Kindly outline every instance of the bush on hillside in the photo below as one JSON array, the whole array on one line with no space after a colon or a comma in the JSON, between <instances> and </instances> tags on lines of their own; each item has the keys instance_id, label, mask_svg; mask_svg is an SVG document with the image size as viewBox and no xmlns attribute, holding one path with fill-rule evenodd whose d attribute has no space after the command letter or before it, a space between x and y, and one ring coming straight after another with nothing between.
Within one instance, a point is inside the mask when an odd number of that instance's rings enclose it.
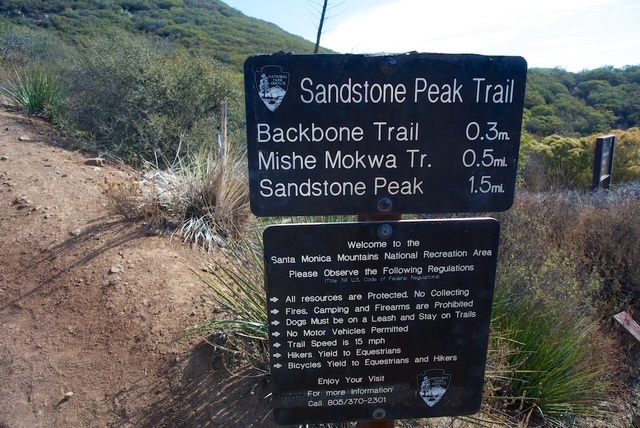
<instances>
[{"instance_id":1,"label":"bush on hillside","mask_svg":"<svg viewBox=\"0 0 640 428\"><path fill-rule=\"evenodd\" d=\"M592 183L594 155L597 138L604 134L596 134L583 138L571 138L558 135L553 135L538 141L530 134L525 132L522 138L519 167L519 176L523 187L532 192L539 192L564 189L585 190L590 188ZM635 127L625 131L615 130L610 132L616 136L616 143L612 181L617 184L631 182L640 179L640 128Z\"/></svg>"},{"instance_id":2,"label":"bush on hillside","mask_svg":"<svg viewBox=\"0 0 640 428\"><path fill-rule=\"evenodd\" d=\"M76 127L92 136L99 151L134 164L152 161L164 167L165 158L170 160L187 152L215 145L216 133L220 125L220 109L225 100L230 104L230 120L227 126L231 133L242 126L242 82L233 74L214 62L201 58L195 58L182 51L174 51L172 47L149 39L134 37L120 32L106 38L86 39L81 49L83 56L80 65L72 70L67 83L69 96L66 107L66 116ZM180 146L182 153L176 153Z\"/></svg>"},{"instance_id":3,"label":"bush on hillside","mask_svg":"<svg viewBox=\"0 0 640 428\"><path fill-rule=\"evenodd\" d=\"M527 168L522 171L526 183L530 184L531 190L538 191L551 189L574 188L588 188L591 178L588 171L592 167L593 149L585 142L575 138L567 138L556 134L545 138L540 142L533 140L527 145L526 150L528 158Z\"/></svg>"},{"instance_id":4,"label":"bush on hillside","mask_svg":"<svg viewBox=\"0 0 640 428\"><path fill-rule=\"evenodd\" d=\"M594 193L580 192L520 193L512 209L497 216L502 226L498 282L509 287L511 295L528 295L538 302L560 301L567 308L594 308L601 319L608 319L617 312L624 310L640 315L640 249L636 246L640 236L640 182L634 182L608 192L602 191Z\"/></svg>"},{"instance_id":5,"label":"bush on hillside","mask_svg":"<svg viewBox=\"0 0 640 428\"><path fill-rule=\"evenodd\" d=\"M582 211L581 218L582 226L575 239L581 244L579 263L582 271L591 273L600 279L599 286L594 296L598 308L604 318L625 310L636 318L640 318L640 246L640 192L633 197L622 196L618 194L602 195L604 203L592 205ZM636 182L635 188L640 189Z\"/></svg>"},{"instance_id":6,"label":"bush on hillside","mask_svg":"<svg viewBox=\"0 0 640 428\"><path fill-rule=\"evenodd\" d=\"M77 61L77 53L75 49L65 43L53 33L49 31L20 26L5 22L0 24L0 60L3 62L19 69L26 67L41 66L58 72L65 68L69 68Z\"/></svg>"}]
</instances>

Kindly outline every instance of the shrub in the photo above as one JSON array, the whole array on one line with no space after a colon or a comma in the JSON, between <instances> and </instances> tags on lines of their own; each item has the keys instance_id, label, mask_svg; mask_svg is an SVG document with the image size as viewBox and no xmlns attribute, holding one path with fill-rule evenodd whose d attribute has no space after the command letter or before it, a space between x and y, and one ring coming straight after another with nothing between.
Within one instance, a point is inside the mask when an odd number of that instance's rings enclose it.
<instances>
[{"instance_id":1,"label":"shrub","mask_svg":"<svg viewBox=\"0 0 640 428\"><path fill-rule=\"evenodd\" d=\"M511 210L496 217L502 222L501 247L501 256L499 261L498 280L516 291L536 289L540 299L551 301L559 300L569 307L589 307L595 309L600 319L609 320L612 315L623 310L635 315L640 314L640 252L637 243L640 238L640 183L630 183L608 192L559 192L536 194L522 193Z\"/></svg>"},{"instance_id":2,"label":"shrub","mask_svg":"<svg viewBox=\"0 0 640 428\"><path fill-rule=\"evenodd\" d=\"M77 53L74 48L65 43L52 32L39 29L34 29L9 23L0 23L0 52L1 60L18 68L39 66L57 70L71 67L77 61Z\"/></svg>"},{"instance_id":3,"label":"shrub","mask_svg":"<svg viewBox=\"0 0 640 428\"><path fill-rule=\"evenodd\" d=\"M522 180L521 184L528 190L534 192L547 191L551 189L586 189L590 187L593 175L593 163L596 139L604 134L595 134L581 139L567 138L557 135L548 136L538 143L531 134L524 132L522 138L519 160L519 173ZM640 179L640 128L635 127L627 130L612 130L611 134L616 136L612 182L622 184Z\"/></svg>"},{"instance_id":4,"label":"shrub","mask_svg":"<svg viewBox=\"0 0 640 428\"><path fill-rule=\"evenodd\" d=\"M604 204L596 204L597 200L581 213L583 226L577 235L576 240L582 243L580 250L581 257L576 259L581 269L586 272L591 272L601 280L599 286L594 296L597 307L603 319L609 319L614 314L624 310L630 312L635 317L640 316L640 249L638 245L640 237L640 195L626 197L613 194L599 195L604 198Z\"/></svg>"},{"instance_id":5,"label":"shrub","mask_svg":"<svg viewBox=\"0 0 640 428\"><path fill-rule=\"evenodd\" d=\"M563 137L559 135L552 135L539 142L532 140L523 148L526 155L530 160L523 172L526 181L536 183L530 188L535 191L554 189L577 188L587 189L591 181L591 175L593 159L593 147L583 140Z\"/></svg>"},{"instance_id":6,"label":"shrub","mask_svg":"<svg viewBox=\"0 0 640 428\"><path fill-rule=\"evenodd\" d=\"M85 40L82 49L85 55L80 66L74 69L66 82L73 97L68 100L67 111L69 121L95 138L98 151L139 165L147 161L172 159L180 147L180 155L211 145L220 121L220 109L224 100L230 103L230 119L228 126L230 134L242 125L241 114L242 96L240 79L217 64L203 58L195 58L182 51L173 51L170 46L150 39L135 37L121 32L109 37Z\"/></svg>"},{"instance_id":7,"label":"shrub","mask_svg":"<svg viewBox=\"0 0 640 428\"><path fill-rule=\"evenodd\" d=\"M583 226L580 217L584 202L578 195L567 192L560 192L536 194L521 192L510 210L495 216L501 222L500 255L498 260L497 279L498 286L504 287L512 298L520 296L532 302L546 303L560 300L569 308L575 308L584 304L598 287L598 278L588 271L582 268L579 255L580 245L577 236Z\"/></svg>"},{"instance_id":8,"label":"shrub","mask_svg":"<svg viewBox=\"0 0 640 428\"><path fill-rule=\"evenodd\" d=\"M640 293L637 288L640 283L640 250L637 245L640 235L640 183L630 183L612 191L592 193L567 191L540 194L520 193L512 209L497 216L502 225L500 254L497 281L509 289L512 295L535 293L535 299L547 301L560 300L569 308L585 307L594 309L600 319L607 320L615 313L625 310L635 315L640 314Z\"/></svg>"}]
</instances>

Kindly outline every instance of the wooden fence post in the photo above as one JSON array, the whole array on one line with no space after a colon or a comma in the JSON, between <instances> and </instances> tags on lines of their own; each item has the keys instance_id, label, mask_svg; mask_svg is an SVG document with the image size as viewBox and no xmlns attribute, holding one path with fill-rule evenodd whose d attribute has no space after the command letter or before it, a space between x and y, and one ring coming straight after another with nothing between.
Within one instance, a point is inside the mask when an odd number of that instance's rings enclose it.
<instances>
[{"instance_id":1,"label":"wooden fence post","mask_svg":"<svg viewBox=\"0 0 640 428\"><path fill-rule=\"evenodd\" d=\"M403 219L401 214L376 214L372 215L358 215L358 221L362 222L375 221L394 221ZM361 421L357 422L357 428L395 428L395 420L381 420L379 421Z\"/></svg>"},{"instance_id":2,"label":"wooden fence post","mask_svg":"<svg viewBox=\"0 0 640 428\"><path fill-rule=\"evenodd\" d=\"M617 321L639 341L640 341L640 325L635 321L633 319L627 312L624 311L614 315L614 319Z\"/></svg>"}]
</instances>

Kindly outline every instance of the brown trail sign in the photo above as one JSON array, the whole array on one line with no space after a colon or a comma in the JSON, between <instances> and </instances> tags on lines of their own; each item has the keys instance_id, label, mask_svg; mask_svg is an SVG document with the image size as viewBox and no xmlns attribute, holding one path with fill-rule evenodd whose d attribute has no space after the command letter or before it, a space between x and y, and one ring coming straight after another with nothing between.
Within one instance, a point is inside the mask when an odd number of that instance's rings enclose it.
<instances>
[{"instance_id":1,"label":"brown trail sign","mask_svg":"<svg viewBox=\"0 0 640 428\"><path fill-rule=\"evenodd\" d=\"M525 59L518 57L430 54L408 54L393 56L345 55L267 55L250 57L245 63L248 154L252 211L258 216L360 214L390 214L506 211L513 203L527 68Z\"/></svg>"},{"instance_id":2,"label":"brown trail sign","mask_svg":"<svg viewBox=\"0 0 640 428\"><path fill-rule=\"evenodd\" d=\"M283 424L469 415L478 412L481 402L497 256L499 225L493 218L476 219L288 225L268 227L264 233L264 244L271 355L273 403L276 422Z\"/></svg>"},{"instance_id":3,"label":"brown trail sign","mask_svg":"<svg viewBox=\"0 0 640 428\"><path fill-rule=\"evenodd\" d=\"M358 214L360 223L271 226L263 231L274 415L276 423L289 424L359 421L359 427L392 428L394 419L468 415L480 410L498 248L499 224L493 219L398 221L403 214L506 211L514 198L527 65L522 57L432 54L407 54L388 56L358 55L264 55L247 58L245 67L248 151L251 209L258 216Z\"/></svg>"}]
</instances>

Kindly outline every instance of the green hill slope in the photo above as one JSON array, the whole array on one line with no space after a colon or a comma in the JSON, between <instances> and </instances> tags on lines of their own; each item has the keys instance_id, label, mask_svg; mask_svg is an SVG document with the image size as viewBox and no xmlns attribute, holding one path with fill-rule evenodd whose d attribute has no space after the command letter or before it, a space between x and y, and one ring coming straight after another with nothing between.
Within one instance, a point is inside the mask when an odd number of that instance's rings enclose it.
<instances>
[{"instance_id":1,"label":"green hill slope","mask_svg":"<svg viewBox=\"0 0 640 428\"><path fill-rule=\"evenodd\" d=\"M31 38L34 45L36 37L47 41L49 46L39 50L43 57L56 57L58 62L67 63L58 52L60 45L84 46L87 39L98 39L119 29L135 35L148 34L170 42L170 46L182 46L198 57L214 59L231 66L235 72L241 72L244 61L250 55L282 51L300 53L312 53L314 47L313 43L291 34L268 22L248 17L219 0L46 0L0 0L0 33L10 26L1 26L2 22L16 25L21 30L28 28L40 30L12 39L9 31L4 32L0 45L0 58L11 61L10 52L18 41L24 45ZM629 129L640 125L640 64L617 69L608 67L574 73L559 69L529 69L524 119L524 129L538 138L556 134L574 137L582 137L615 129ZM26 58L33 60L34 48L22 48Z\"/></svg>"},{"instance_id":2,"label":"green hill slope","mask_svg":"<svg viewBox=\"0 0 640 428\"><path fill-rule=\"evenodd\" d=\"M143 33L155 35L182 45L194 53L205 55L240 68L246 57L253 54L283 51L301 53L313 53L313 43L286 32L273 24L249 17L217 0L46 0L25 0L21 1L3 0L0 4L0 15L2 20L23 26L44 28L55 32L65 41L73 42L84 36L95 36L111 31L115 28L124 29L133 33Z\"/></svg>"}]
</instances>

